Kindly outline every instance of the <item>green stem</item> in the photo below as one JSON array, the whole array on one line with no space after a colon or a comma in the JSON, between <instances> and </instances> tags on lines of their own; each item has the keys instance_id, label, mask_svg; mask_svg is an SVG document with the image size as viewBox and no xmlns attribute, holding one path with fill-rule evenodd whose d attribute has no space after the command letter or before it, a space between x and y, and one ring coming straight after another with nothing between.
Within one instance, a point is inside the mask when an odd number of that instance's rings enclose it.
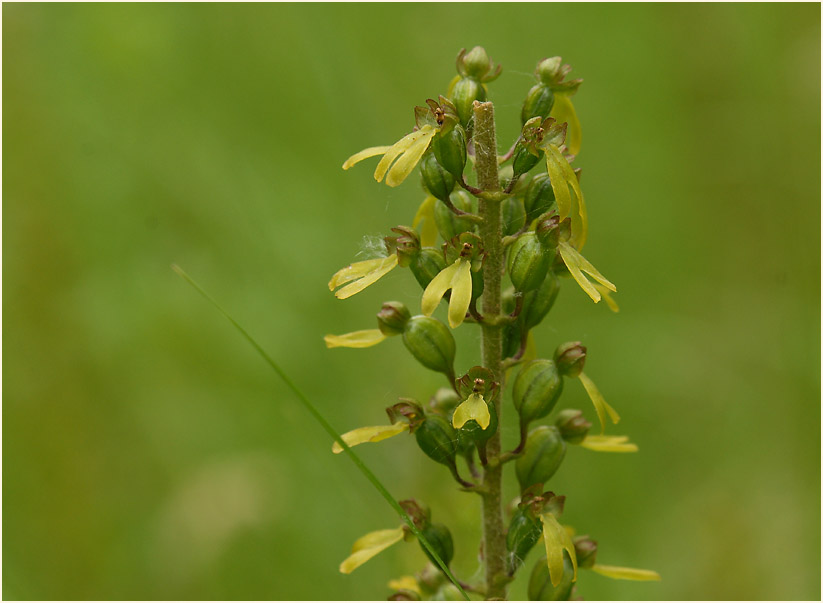
<instances>
[{"instance_id":1,"label":"green stem","mask_svg":"<svg viewBox=\"0 0 823 603\"><path fill-rule=\"evenodd\" d=\"M483 268L484 286L482 312L485 317L498 317L501 312L501 283L503 271L503 257L501 203L505 196L493 193L500 192L493 103L480 103L476 101L473 106L475 125L474 129L475 165L478 185L484 194L479 195L479 212L484 221L479 225L485 255ZM502 513L502 465L498 462L491 462L485 467L484 484L487 491L483 498L483 557L485 563L486 597L506 599L505 565L505 530ZM495 320L482 322L482 365L493 372L503 392L505 376L502 365L502 324ZM498 430L486 444L487 458L497 461L501 450L501 418L498 404Z\"/></svg>"}]
</instances>

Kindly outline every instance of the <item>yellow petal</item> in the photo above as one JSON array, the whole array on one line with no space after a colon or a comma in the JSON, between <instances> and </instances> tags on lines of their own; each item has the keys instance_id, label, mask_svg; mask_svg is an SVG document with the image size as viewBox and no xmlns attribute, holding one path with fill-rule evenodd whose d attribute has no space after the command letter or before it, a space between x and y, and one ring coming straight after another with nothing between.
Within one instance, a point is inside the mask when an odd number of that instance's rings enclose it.
<instances>
[{"instance_id":1,"label":"yellow petal","mask_svg":"<svg viewBox=\"0 0 823 603\"><path fill-rule=\"evenodd\" d=\"M555 197L559 213L559 217L561 221L570 216L572 206L571 195L568 187L568 183L566 183L558 157L563 158L555 145L549 145L545 154L550 181Z\"/></svg>"},{"instance_id":2,"label":"yellow petal","mask_svg":"<svg viewBox=\"0 0 823 603\"><path fill-rule=\"evenodd\" d=\"M388 587L394 590L407 590L412 591L420 595L422 594L417 580L412 576L405 575L399 578L390 580L388 583Z\"/></svg>"},{"instance_id":3,"label":"yellow petal","mask_svg":"<svg viewBox=\"0 0 823 603\"><path fill-rule=\"evenodd\" d=\"M383 157L378 164L374 173L375 180L381 182L392 163L396 158L404 152L422 135L422 131L418 130L410 133L399 140L386 151Z\"/></svg>"},{"instance_id":4,"label":"yellow petal","mask_svg":"<svg viewBox=\"0 0 823 603\"><path fill-rule=\"evenodd\" d=\"M398 259L396 253L385 258L381 258L379 263L369 272L364 275L357 280L339 289L334 295L339 299L346 299L361 291L375 282L396 267L398 263Z\"/></svg>"},{"instance_id":5,"label":"yellow petal","mask_svg":"<svg viewBox=\"0 0 823 603\"><path fill-rule=\"evenodd\" d=\"M471 302L472 292L471 263L466 260L462 260L453 277L451 285L452 291L450 299L448 314L448 320L451 328L455 328L461 325Z\"/></svg>"},{"instance_id":6,"label":"yellow petal","mask_svg":"<svg viewBox=\"0 0 823 603\"><path fill-rule=\"evenodd\" d=\"M660 581L661 577L657 572L650 570L639 569L595 564L591 569L597 573L610 578L616 579L640 581Z\"/></svg>"},{"instance_id":7,"label":"yellow petal","mask_svg":"<svg viewBox=\"0 0 823 603\"><path fill-rule=\"evenodd\" d=\"M558 123L568 123L568 131L566 141L567 146L571 154L576 155L580 152L582 137L581 125L571 101L570 95L559 93L555 93L554 100L554 105L550 115L556 119Z\"/></svg>"},{"instance_id":8,"label":"yellow petal","mask_svg":"<svg viewBox=\"0 0 823 603\"><path fill-rule=\"evenodd\" d=\"M634 452L638 451L637 445L628 441L628 436L616 436L594 435L588 435L580 445L584 448L600 452Z\"/></svg>"},{"instance_id":9,"label":"yellow petal","mask_svg":"<svg viewBox=\"0 0 823 603\"><path fill-rule=\"evenodd\" d=\"M421 309L424 315L431 316L445 293L452 286L452 282L455 272L458 270L461 260L459 259L451 265L446 267L435 276L424 291L421 303Z\"/></svg>"},{"instance_id":10,"label":"yellow petal","mask_svg":"<svg viewBox=\"0 0 823 603\"><path fill-rule=\"evenodd\" d=\"M575 193L577 204L577 228L575 228L574 219L573 215L572 242L578 249L582 249L587 237L588 225L588 221L587 212L583 195L576 175L567 160L558 151L557 155L559 164L564 178Z\"/></svg>"},{"instance_id":11,"label":"yellow petal","mask_svg":"<svg viewBox=\"0 0 823 603\"><path fill-rule=\"evenodd\" d=\"M427 149L436 131L431 125L424 125L420 131L422 135L411 144L411 145L394 164L388 173L386 180L387 185L393 187L397 186L404 181L416 166L423 154Z\"/></svg>"},{"instance_id":12,"label":"yellow petal","mask_svg":"<svg viewBox=\"0 0 823 603\"><path fill-rule=\"evenodd\" d=\"M601 436L605 430L605 415L608 414L612 422L616 425L620 420L620 416L605 400L594 383L585 373L581 372L578 377L582 383L594 406L600 422L601 428Z\"/></svg>"},{"instance_id":13,"label":"yellow petal","mask_svg":"<svg viewBox=\"0 0 823 603\"><path fill-rule=\"evenodd\" d=\"M330 292L339 286L356 279L361 278L374 270L379 269L388 258L377 258L353 263L341 269L334 274L328 284Z\"/></svg>"},{"instance_id":14,"label":"yellow petal","mask_svg":"<svg viewBox=\"0 0 823 603\"><path fill-rule=\"evenodd\" d=\"M551 580L553 586L559 586L564 572L563 551L567 551L572 561L574 572L573 582L577 580L577 561L574 546L571 538L567 531L560 525L552 513L545 513L540 516L543 523L543 536L547 557L547 562Z\"/></svg>"},{"instance_id":15,"label":"yellow petal","mask_svg":"<svg viewBox=\"0 0 823 603\"><path fill-rule=\"evenodd\" d=\"M348 170L349 168L363 160L378 155L382 155L392 147L386 146L379 146L377 147L371 147L363 150L353 155L346 160L342 166L343 170Z\"/></svg>"},{"instance_id":16,"label":"yellow petal","mask_svg":"<svg viewBox=\"0 0 823 603\"><path fill-rule=\"evenodd\" d=\"M582 256L567 243L561 241L558 245L558 249L565 265L574 279L579 285L591 298L596 304L600 301L601 295L598 291L585 276L580 269L579 264L579 260Z\"/></svg>"},{"instance_id":17,"label":"yellow petal","mask_svg":"<svg viewBox=\"0 0 823 603\"><path fill-rule=\"evenodd\" d=\"M383 341L387 337L378 329L372 329L357 331L341 335L325 335L324 340L329 349L338 347L359 348L365 348L373 346Z\"/></svg>"},{"instance_id":18,"label":"yellow petal","mask_svg":"<svg viewBox=\"0 0 823 603\"><path fill-rule=\"evenodd\" d=\"M341 435L344 442L350 447L369 442L378 442L392 437L401 433L409 428L409 424L401 422L393 425L373 426L358 428ZM343 448L335 441L332 447L333 453L338 454L342 452Z\"/></svg>"},{"instance_id":19,"label":"yellow petal","mask_svg":"<svg viewBox=\"0 0 823 603\"><path fill-rule=\"evenodd\" d=\"M339 570L341 573L348 574L380 552L403 539L404 533L403 528L401 527L396 529L382 530L369 533L359 539L354 543L351 555L341 563Z\"/></svg>"},{"instance_id":20,"label":"yellow petal","mask_svg":"<svg viewBox=\"0 0 823 603\"><path fill-rule=\"evenodd\" d=\"M473 419L479 424L482 429L487 429L491 418L488 406L481 394L473 393L455 409L452 421L454 428L458 429L464 426L466 422Z\"/></svg>"},{"instance_id":21,"label":"yellow petal","mask_svg":"<svg viewBox=\"0 0 823 603\"><path fill-rule=\"evenodd\" d=\"M615 313L619 312L619 307L617 303L614 299L609 289L598 283L593 283L593 285L602 296L610 310Z\"/></svg>"},{"instance_id":22,"label":"yellow petal","mask_svg":"<svg viewBox=\"0 0 823 603\"><path fill-rule=\"evenodd\" d=\"M434 210L437 199L429 194L424 200L419 207L412 223L413 228L417 228L421 221L423 222L420 233L420 243L422 247L430 247L435 245L437 241L438 233L437 227L434 216Z\"/></svg>"}]
</instances>

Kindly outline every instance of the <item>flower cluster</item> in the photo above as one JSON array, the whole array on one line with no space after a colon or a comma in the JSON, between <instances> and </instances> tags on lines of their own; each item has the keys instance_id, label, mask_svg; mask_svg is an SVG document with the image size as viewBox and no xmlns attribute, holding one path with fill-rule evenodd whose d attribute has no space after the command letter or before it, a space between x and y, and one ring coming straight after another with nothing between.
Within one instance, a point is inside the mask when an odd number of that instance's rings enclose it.
<instances>
[{"instance_id":1,"label":"flower cluster","mask_svg":"<svg viewBox=\"0 0 823 603\"><path fill-rule=\"evenodd\" d=\"M571 100L583 80L564 81L570 70L557 56L538 62L535 85L527 92L521 113L522 130L507 152L498 156L488 84L502 73L481 47L457 55L457 74L445 95L414 108L414 128L392 145L371 147L349 157L342 166L345 170L367 159L380 156L374 172L375 181L397 187L418 168L425 195L409 226L396 226L384 240L385 254L344 266L332 276L328 286L338 299L347 299L398 268L407 268L422 290L417 315L402 301L386 301L378 311L376 328L325 336L327 347L365 348L398 335L411 355L426 368L444 374L447 386L431 394L426 404L407 397L387 409L388 423L353 429L341 437L348 446L380 442L407 432L426 457L446 467L461 490L482 496L484 583L447 582L445 575L432 566L390 582L394 599L449 598L454 589L499 599L535 544L542 539L546 555L534 565L529 582L529 597L535 601L572 598L580 569L619 579L657 580L656 572L596 564L597 543L560 522L566 498L544 490L564 460L569 445L593 451L623 453L639 450L625 435L606 435L607 424L617 424L621 418L584 371L588 350L579 342L562 343L546 359L538 356L533 330L549 316L563 279L569 276L594 303L604 299L613 312L619 311L612 295L617 288L581 254L588 235L588 213L580 182L580 170L572 167L581 149L581 128ZM401 503L428 545L423 551L447 569L456 551L448 527L432 522L428 508L412 499ZM414 538L406 526L369 533L357 540L339 570L347 574L392 544ZM480 329L483 364L461 372L455 369L456 345L452 332L466 322ZM567 379L579 380L592 403L600 433L590 435L592 425L581 410L557 409ZM519 442L507 452L501 446L500 408L509 398L519 418ZM502 469L511 462L520 486L505 530L501 499ZM446 323L435 317L444 299ZM503 396L507 379L515 369L509 394ZM333 452L343 451L335 442Z\"/></svg>"}]
</instances>

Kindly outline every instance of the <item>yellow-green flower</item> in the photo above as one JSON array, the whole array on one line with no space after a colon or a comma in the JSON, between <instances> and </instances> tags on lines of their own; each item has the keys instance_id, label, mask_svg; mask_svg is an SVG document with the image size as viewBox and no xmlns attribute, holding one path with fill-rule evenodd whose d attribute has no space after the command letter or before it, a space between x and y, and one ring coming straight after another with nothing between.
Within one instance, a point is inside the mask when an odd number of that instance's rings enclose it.
<instances>
[{"instance_id":1,"label":"yellow-green flower","mask_svg":"<svg viewBox=\"0 0 823 603\"><path fill-rule=\"evenodd\" d=\"M575 248L582 249L587 239L588 219L585 202L577 176L555 142L561 142L555 138L544 139L545 144L544 149L551 184L557 204L559 216L561 221L568 217L571 221L571 236L570 241Z\"/></svg>"},{"instance_id":2,"label":"yellow-green flower","mask_svg":"<svg viewBox=\"0 0 823 603\"><path fill-rule=\"evenodd\" d=\"M573 582L577 580L577 562L575 549L570 533L560 524L552 513L544 513L540 515L543 525L543 538L546 550L547 562L551 580L553 586L559 586L564 573L563 552L566 551L571 559L574 570Z\"/></svg>"},{"instance_id":3,"label":"yellow-green flower","mask_svg":"<svg viewBox=\"0 0 823 603\"><path fill-rule=\"evenodd\" d=\"M423 595L419 584L416 578L412 576L406 575L399 578L390 580L388 583L388 587L394 590L406 590L414 592L419 595Z\"/></svg>"},{"instance_id":4,"label":"yellow-green flower","mask_svg":"<svg viewBox=\"0 0 823 603\"><path fill-rule=\"evenodd\" d=\"M558 244L558 250L563 261L571 275L578 284L590 297L596 304L604 297L601 293L603 289L607 291L616 292L616 286L605 277L569 243L561 240ZM614 311L618 310L616 302L606 293L607 304ZM585 277L586 273L599 282L600 286L592 283Z\"/></svg>"},{"instance_id":5,"label":"yellow-green flower","mask_svg":"<svg viewBox=\"0 0 823 603\"><path fill-rule=\"evenodd\" d=\"M460 429L470 420L475 420L483 430L487 429L491 421L491 417L488 406L481 394L477 393L471 393L467 399L457 406L453 415L452 422L454 429Z\"/></svg>"},{"instance_id":6,"label":"yellow-green flower","mask_svg":"<svg viewBox=\"0 0 823 603\"><path fill-rule=\"evenodd\" d=\"M367 330L361 330L341 335L325 335L324 340L329 349L338 347L357 348L366 348L376 345L388 337L378 329L369 329Z\"/></svg>"},{"instance_id":7,"label":"yellow-green flower","mask_svg":"<svg viewBox=\"0 0 823 603\"><path fill-rule=\"evenodd\" d=\"M587 435L580 445L584 448L600 452L635 452L639 449L636 444L629 442L629 436L623 436Z\"/></svg>"},{"instance_id":8,"label":"yellow-green flower","mask_svg":"<svg viewBox=\"0 0 823 603\"><path fill-rule=\"evenodd\" d=\"M471 301L472 294L471 259L467 257L460 257L452 264L448 266L435 276L424 291L421 304L421 308L424 315L431 316L445 293L450 289L452 291L449 303L448 320L451 327L456 328L463 322Z\"/></svg>"},{"instance_id":9,"label":"yellow-green flower","mask_svg":"<svg viewBox=\"0 0 823 603\"><path fill-rule=\"evenodd\" d=\"M606 413L615 425L620 421L620 417L616 410L608 404L594 383L583 371L578 376L594 406L601 426L601 435L605 432Z\"/></svg>"},{"instance_id":10,"label":"yellow-green flower","mask_svg":"<svg viewBox=\"0 0 823 603\"><path fill-rule=\"evenodd\" d=\"M434 196L428 195L420 205L413 219L412 227L416 229L422 221L422 226L420 232L420 245L423 247L430 247L436 244L438 236L438 231L434 216L435 205L437 200Z\"/></svg>"},{"instance_id":11,"label":"yellow-green flower","mask_svg":"<svg viewBox=\"0 0 823 603\"><path fill-rule=\"evenodd\" d=\"M408 134L391 146L370 147L353 155L346 160L342 167L346 170L365 159L379 155L383 155L374 172L374 179L381 183L385 177L387 186L395 187L402 183L414 169L429 146L433 137L440 129L430 123L423 126Z\"/></svg>"},{"instance_id":12,"label":"yellow-green flower","mask_svg":"<svg viewBox=\"0 0 823 603\"><path fill-rule=\"evenodd\" d=\"M369 442L378 442L395 436L408 430L410 426L409 423L399 422L391 425L372 426L357 428L341 435L341 439L350 447ZM334 442L332 448L333 453L338 454L344 451L338 442Z\"/></svg>"},{"instance_id":13,"label":"yellow-green flower","mask_svg":"<svg viewBox=\"0 0 823 603\"><path fill-rule=\"evenodd\" d=\"M340 564L339 569L340 573L348 574L361 565L385 549L394 544L404 539L404 529L402 526L395 529L389 529L381 530L369 533L358 539L354 544L350 555Z\"/></svg>"},{"instance_id":14,"label":"yellow-green flower","mask_svg":"<svg viewBox=\"0 0 823 603\"><path fill-rule=\"evenodd\" d=\"M345 299L361 291L378 280L398 265L398 258L396 254L392 254L387 257L373 259L357 262L349 265L336 272L328 283L329 290L333 291L336 287L341 287L334 295L339 299Z\"/></svg>"},{"instance_id":15,"label":"yellow-green flower","mask_svg":"<svg viewBox=\"0 0 823 603\"><path fill-rule=\"evenodd\" d=\"M596 564L590 568L595 572L607 577L614 579L630 580L637 581L660 581L661 577L657 572L650 570L622 567Z\"/></svg>"},{"instance_id":16,"label":"yellow-green flower","mask_svg":"<svg viewBox=\"0 0 823 603\"><path fill-rule=\"evenodd\" d=\"M554 118L560 123L568 123L568 144L569 150L572 155L578 155L580 151L582 138L582 132L581 125L570 98L576 90L569 92L561 92L555 91L554 100L554 105L549 115Z\"/></svg>"}]
</instances>

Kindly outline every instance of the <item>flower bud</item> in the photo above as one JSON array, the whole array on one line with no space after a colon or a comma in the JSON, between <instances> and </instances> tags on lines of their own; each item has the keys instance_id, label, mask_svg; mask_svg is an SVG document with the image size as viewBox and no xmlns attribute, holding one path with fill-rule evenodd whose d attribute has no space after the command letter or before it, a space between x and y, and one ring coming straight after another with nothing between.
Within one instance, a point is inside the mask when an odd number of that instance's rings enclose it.
<instances>
[{"instance_id":1,"label":"flower bud","mask_svg":"<svg viewBox=\"0 0 823 603\"><path fill-rule=\"evenodd\" d=\"M522 235L511 245L508 258L508 272L516 291L527 292L539 287L545 278L554 259L555 251L542 246L535 233L529 232Z\"/></svg>"},{"instance_id":2,"label":"flower bud","mask_svg":"<svg viewBox=\"0 0 823 603\"><path fill-rule=\"evenodd\" d=\"M555 423L563 439L570 444L579 444L585 439L592 424L586 420L583 414L580 410L566 409L558 413Z\"/></svg>"},{"instance_id":3,"label":"flower bud","mask_svg":"<svg viewBox=\"0 0 823 603\"><path fill-rule=\"evenodd\" d=\"M538 83L530 89L525 100L521 113L521 120L522 124L535 117L548 118L554 103L554 93L550 87L542 83Z\"/></svg>"},{"instance_id":4,"label":"flower bud","mask_svg":"<svg viewBox=\"0 0 823 603\"><path fill-rule=\"evenodd\" d=\"M403 303L394 301L384 303L377 315L378 327L383 334L389 336L402 334L408 321L410 320L411 316L409 311Z\"/></svg>"},{"instance_id":5,"label":"flower bud","mask_svg":"<svg viewBox=\"0 0 823 603\"><path fill-rule=\"evenodd\" d=\"M442 201L436 201L434 211L435 223L443 239L447 241L464 232L473 232L475 229L475 224L470 220L458 216ZM466 191L460 190L455 190L449 197L452 204L458 209L465 212L473 212L473 207L472 198Z\"/></svg>"},{"instance_id":6,"label":"flower bud","mask_svg":"<svg viewBox=\"0 0 823 603\"><path fill-rule=\"evenodd\" d=\"M449 375L453 375L453 365L456 349L455 341L450 330L441 322L434 318L419 315L411 318L406 324L403 334L403 341L407 348L418 361L429 369Z\"/></svg>"},{"instance_id":7,"label":"flower bud","mask_svg":"<svg viewBox=\"0 0 823 603\"><path fill-rule=\"evenodd\" d=\"M554 407L562 393L563 381L555 363L550 360L541 359L532 361L523 365L514 383L512 396L515 407L520 415L521 425L526 425L536 419L546 416Z\"/></svg>"},{"instance_id":8,"label":"flower bud","mask_svg":"<svg viewBox=\"0 0 823 603\"><path fill-rule=\"evenodd\" d=\"M446 131L442 131L434 136L431 145L438 163L454 177L458 181L462 181L463 177L463 171L467 160L466 139L465 130L459 124Z\"/></svg>"},{"instance_id":9,"label":"flower bud","mask_svg":"<svg viewBox=\"0 0 823 603\"><path fill-rule=\"evenodd\" d=\"M456 454L456 432L449 422L444 418L437 415L429 415L416 431L415 435L418 445L425 454L434 461L450 467L454 466Z\"/></svg>"},{"instance_id":10,"label":"flower bud","mask_svg":"<svg viewBox=\"0 0 823 603\"><path fill-rule=\"evenodd\" d=\"M545 484L556 472L563 460L566 452L566 445L557 428L553 426L541 426L536 428L529 433L523 455L517 459L515 464L516 474L522 491L537 484Z\"/></svg>"},{"instance_id":11,"label":"flower bud","mask_svg":"<svg viewBox=\"0 0 823 603\"><path fill-rule=\"evenodd\" d=\"M384 242L390 254L393 249L396 253L398 258L398 264L402 267L409 266L415 257L420 251L420 240L415 230L403 225L390 229L398 235L394 237L385 237Z\"/></svg>"},{"instance_id":12,"label":"flower bud","mask_svg":"<svg viewBox=\"0 0 823 603\"><path fill-rule=\"evenodd\" d=\"M541 60L538 64L535 71L538 81L548 86L555 84L562 80L566 73L563 69L561 57L552 57Z\"/></svg>"},{"instance_id":13,"label":"flower bud","mask_svg":"<svg viewBox=\"0 0 823 603\"><path fill-rule=\"evenodd\" d=\"M560 225L560 219L558 215L552 213L540 218L535 230L536 235L542 246L546 249L556 249L560 239L561 230Z\"/></svg>"},{"instance_id":14,"label":"flower bud","mask_svg":"<svg viewBox=\"0 0 823 603\"><path fill-rule=\"evenodd\" d=\"M454 555L453 539L450 532L446 526L442 524L431 523L425 528L421 530L422 534L429 543L446 566L448 567ZM421 542L420 545L427 557L435 564L437 563L427 548Z\"/></svg>"},{"instance_id":15,"label":"flower bud","mask_svg":"<svg viewBox=\"0 0 823 603\"><path fill-rule=\"evenodd\" d=\"M424 290L434 277L446 267L443 253L439 250L434 248L422 248L419 252L412 260L409 266L413 275Z\"/></svg>"},{"instance_id":16,"label":"flower bud","mask_svg":"<svg viewBox=\"0 0 823 603\"><path fill-rule=\"evenodd\" d=\"M401 507L412 520L415 526L422 531L431 524L431 511L427 505L420 503L413 499L407 499L398 502Z\"/></svg>"},{"instance_id":17,"label":"flower bud","mask_svg":"<svg viewBox=\"0 0 823 603\"><path fill-rule=\"evenodd\" d=\"M409 425L409 430L413 433L425 418L424 412L421 406L414 400L409 398L400 398L401 402L397 403L390 407L386 408L387 415L391 423L395 424L401 421L406 421Z\"/></svg>"},{"instance_id":18,"label":"flower bud","mask_svg":"<svg viewBox=\"0 0 823 603\"><path fill-rule=\"evenodd\" d=\"M542 535L542 523L539 518L534 516L526 506L521 506L516 509L510 522L507 534L507 573L512 576L525 559L526 555L540 539Z\"/></svg>"},{"instance_id":19,"label":"flower bud","mask_svg":"<svg viewBox=\"0 0 823 603\"><path fill-rule=\"evenodd\" d=\"M524 206L527 216L527 220L530 222L542 215L556 208L556 202L554 193L548 173L540 173L533 177L526 191L524 199Z\"/></svg>"},{"instance_id":20,"label":"flower bud","mask_svg":"<svg viewBox=\"0 0 823 603\"><path fill-rule=\"evenodd\" d=\"M598 546L597 542L587 536L581 536L574 539L574 545L577 563L579 568L591 568L595 563Z\"/></svg>"},{"instance_id":21,"label":"flower bud","mask_svg":"<svg viewBox=\"0 0 823 603\"><path fill-rule=\"evenodd\" d=\"M538 289L524 294L523 306L520 314L522 323L526 329L531 329L539 324L552 308L560 289L559 281L551 269L545 279Z\"/></svg>"},{"instance_id":22,"label":"flower bud","mask_svg":"<svg viewBox=\"0 0 823 603\"><path fill-rule=\"evenodd\" d=\"M514 234L521 230L525 225L526 221L526 213L524 208L523 199L519 197L509 197L503 201L501 205L502 215L502 227L504 236L509 236Z\"/></svg>"},{"instance_id":23,"label":"flower bud","mask_svg":"<svg viewBox=\"0 0 823 603\"><path fill-rule=\"evenodd\" d=\"M438 163L433 151L429 150L424 155L420 163L421 172L423 179L423 183L427 191L433 196L442 201L449 198L455 186L455 181L453 176Z\"/></svg>"},{"instance_id":24,"label":"flower bud","mask_svg":"<svg viewBox=\"0 0 823 603\"><path fill-rule=\"evenodd\" d=\"M479 80L472 77L461 77L455 84L452 90L451 98L456 108L461 123L464 127L467 126L473 115L473 102L477 100L482 102L486 100L486 92Z\"/></svg>"},{"instance_id":25,"label":"flower bud","mask_svg":"<svg viewBox=\"0 0 823 603\"><path fill-rule=\"evenodd\" d=\"M563 556L564 571L560 583L556 587L552 585L550 574L548 567L547 560L545 556L536 563L530 577L528 587L528 599L534 601L545 601L568 600L571 594L573 586L574 572L574 568L568 553L564 551Z\"/></svg>"},{"instance_id":26,"label":"flower bud","mask_svg":"<svg viewBox=\"0 0 823 603\"><path fill-rule=\"evenodd\" d=\"M557 365L559 371L564 377L577 378L584 368L587 349L578 342L568 342L558 346L554 355L554 359Z\"/></svg>"},{"instance_id":27,"label":"flower bud","mask_svg":"<svg viewBox=\"0 0 823 603\"><path fill-rule=\"evenodd\" d=\"M448 416L461 401L461 399L453 389L449 388L439 388L432 398L429 403L430 408L435 412L444 416Z\"/></svg>"},{"instance_id":28,"label":"flower bud","mask_svg":"<svg viewBox=\"0 0 823 603\"><path fill-rule=\"evenodd\" d=\"M472 77L479 80L483 78L491 70L492 64L491 59L484 48L480 46L475 46L472 50L467 53L461 52L458 56L458 72L465 77Z\"/></svg>"}]
</instances>

